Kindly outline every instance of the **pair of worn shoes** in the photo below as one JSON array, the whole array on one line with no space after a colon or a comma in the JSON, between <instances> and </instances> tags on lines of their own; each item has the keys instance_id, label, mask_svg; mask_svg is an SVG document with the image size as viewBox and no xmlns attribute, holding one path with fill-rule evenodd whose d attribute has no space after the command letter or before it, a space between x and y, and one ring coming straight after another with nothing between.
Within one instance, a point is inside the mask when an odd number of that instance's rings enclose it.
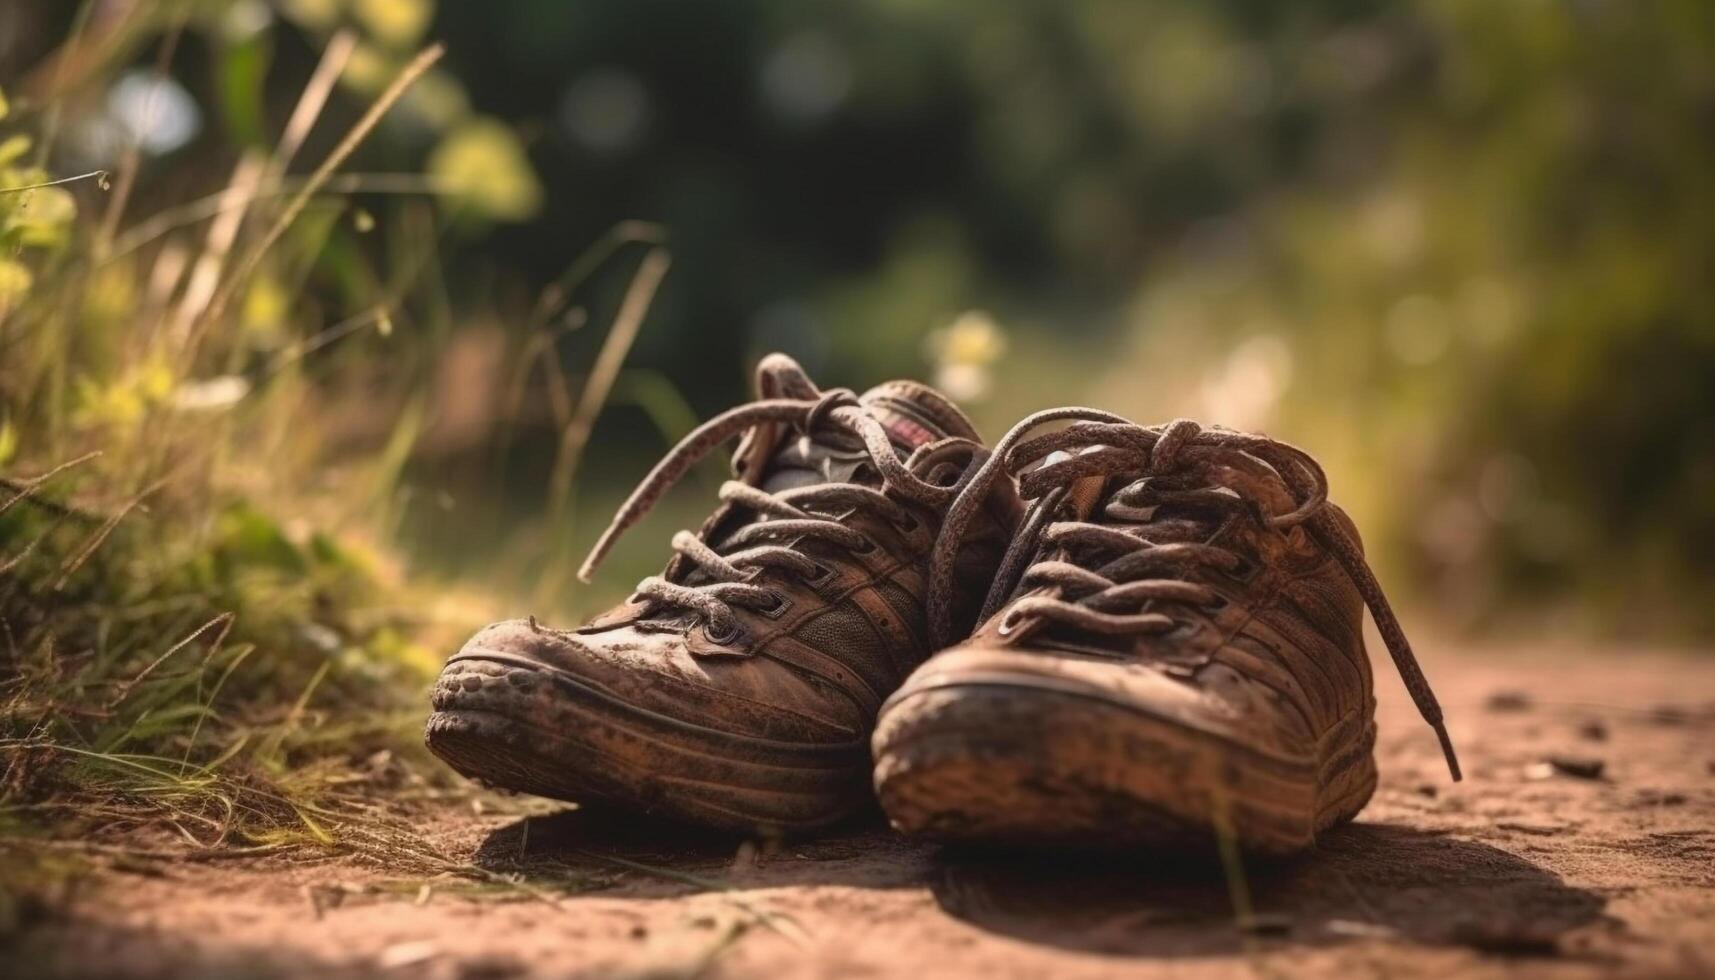
<instances>
[{"instance_id":1,"label":"pair of worn shoes","mask_svg":"<svg viewBox=\"0 0 1715 980\"><path fill-rule=\"evenodd\" d=\"M595 799L733 831L779 835L830 826L875 796L899 830L941 840L1019 844L1172 845L1223 835L1256 852L1298 851L1363 808L1376 785L1374 697L1360 620L1367 604L1407 685L1459 776L1437 706L1343 512L1327 501L1325 474L1306 452L1267 438L1183 421L1147 428L1090 408L1053 409L1024 419L990 451L950 399L914 381L889 382L862 394L817 388L794 361L777 353L759 365L759 398L697 427L655 467L618 513L583 568L585 580L615 540L704 455L742 436L719 507L697 534L678 532L672 561L619 606L570 631L522 619L486 627L449 661L435 689L427 744L459 772L501 788L574 801Z\"/></svg>"}]
</instances>

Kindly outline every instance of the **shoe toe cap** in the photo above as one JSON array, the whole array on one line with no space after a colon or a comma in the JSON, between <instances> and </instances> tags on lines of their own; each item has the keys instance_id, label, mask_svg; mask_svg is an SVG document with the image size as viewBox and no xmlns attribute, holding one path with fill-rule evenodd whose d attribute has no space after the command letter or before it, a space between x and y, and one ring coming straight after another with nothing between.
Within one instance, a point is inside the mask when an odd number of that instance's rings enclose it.
<instances>
[{"instance_id":1,"label":"shoe toe cap","mask_svg":"<svg viewBox=\"0 0 1715 980\"><path fill-rule=\"evenodd\" d=\"M972 688L1010 689L1021 698L1037 692L1062 703L1067 697L1088 699L1151 717L1228 742L1264 748L1271 754L1294 759L1307 759L1313 755L1313 745L1277 706L1247 701L1242 706L1223 693L1174 675L1154 665L1134 662L1125 663L982 644L960 647L938 654L912 675L882 710L886 714L925 692Z\"/></svg>"},{"instance_id":2,"label":"shoe toe cap","mask_svg":"<svg viewBox=\"0 0 1715 980\"><path fill-rule=\"evenodd\" d=\"M664 719L734 735L794 741L846 741L858 736L865 722L851 706L819 695L800 678L775 661L756 656L709 658L694 656L680 632L623 626L584 633L551 628L531 620L507 620L479 630L446 665L436 692L436 708L504 683L526 687L552 685L564 697L598 698Z\"/></svg>"}]
</instances>

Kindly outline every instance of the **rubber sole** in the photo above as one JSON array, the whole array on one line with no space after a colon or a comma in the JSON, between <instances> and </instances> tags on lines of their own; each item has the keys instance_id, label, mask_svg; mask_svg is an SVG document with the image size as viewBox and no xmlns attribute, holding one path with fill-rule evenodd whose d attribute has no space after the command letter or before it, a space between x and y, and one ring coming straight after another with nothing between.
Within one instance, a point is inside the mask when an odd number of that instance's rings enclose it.
<instances>
[{"instance_id":1,"label":"rubber sole","mask_svg":"<svg viewBox=\"0 0 1715 980\"><path fill-rule=\"evenodd\" d=\"M883 710L874 739L876 792L892 824L905 833L951 843L1092 848L1177 848L1210 845L1225 831L1244 849L1259 854L1288 854L1311 846L1319 832L1356 815L1374 790L1373 723L1354 723L1333 732L1322 764L1267 756L1145 710L1038 685L943 684L901 694Z\"/></svg>"},{"instance_id":2,"label":"rubber sole","mask_svg":"<svg viewBox=\"0 0 1715 980\"><path fill-rule=\"evenodd\" d=\"M792 834L823 827L839 820L864 802L869 768L867 747L862 743L801 745L746 737L702 727L630 705L553 668L514 657L465 652L448 663L437 683L424 736L431 751L460 773L494 787L572 802L598 799L651 814L739 833Z\"/></svg>"}]
</instances>

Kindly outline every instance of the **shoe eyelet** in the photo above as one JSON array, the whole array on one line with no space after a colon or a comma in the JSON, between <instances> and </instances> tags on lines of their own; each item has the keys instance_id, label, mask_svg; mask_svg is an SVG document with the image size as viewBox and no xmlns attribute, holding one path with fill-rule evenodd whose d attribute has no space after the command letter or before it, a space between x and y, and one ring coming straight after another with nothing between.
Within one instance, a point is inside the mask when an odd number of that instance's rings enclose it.
<instances>
[{"instance_id":1,"label":"shoe eyelet","mask_svg":"<svg viewBox=\"0 0 1715 980\"><path fill-rule=\"evenodd\" d=\"M911 534L916 532L922 528L922 521L914 514L907 510L904 521L891 521L895 529L905 534Z\"/></svg>"},{"instance_id":2,"label":"shoe eyelet","mask_svg":"<svg viewBox=\"0 0 1715 980\"><path fill-rule=\"evenodd\" d=\"M1226 573L1229 578L1242 583L1247 583L1251 581L1260 569L1259 563L1247 557L1239 556L1239 562Z\"/></svg>"},{"instance_id":3,"label":"shoe eyelet","mask_svg":"<svg viewBox=\"0 0 1715 980\"><path fill-rule=\"evenodd\" d=\"M863 539L863 546L850 549L851 554L862 556L872 554L877 551L879 546L874 539L867 537Z\"/></svg>"},{"instance_id":4,"label":"shoe eyelet","mask_svg":"<svg viewBox=\"0 0 1715 980\"><path fill-rule=\"evenodd\" d=\"M1162 635L1174 638L1186 638L1198 633L1203 627L1202 623L1194 619L1177 621L1174 627Z\"/></svg>"},{"instance_id":5,"label":"shoe eyelet","mask_svg":"<svg viewBox=\"0 0 1715 980\"><path fill-rule=\"evenodd\" d=\"M712 622L704 625L704 634L710 642L719 645L727 645L738 639L741 631L740 627L736 624L731 625L728 629L719 633Z\"/></svg>"},{"instance_id":6,"label":"shoe eyelet","mask_svg":"<svg viewBox=\"0 0 1715 980\"><path fill-rule=\"evenodd\" d=\"M815 570L805 581L806 585L814 589L819 589L827 585L836 576L836 569L820 562L814 562Z\"/></svg>"},{"instance_id":7,"label":"shoe eyelet","mask_svg":"<svg viewBox=\"0 0 1715 980\"><path fill-rule=\"evenodd\" d=\"M754 610L760 614L771 619L777 619L790 609L793 603L789 597L777 591L771 591L772 604L768 607Z\"/></svg>"},{"instance_id":8,"label":"shoe eyelet","mask_svg":"<svg viewBox=\"0 0 1715 980\"><path fill-rule=\"evenodd\" d=\"M1218 612L1226 608L1230 605L1230 601L1227 597L1217 594L1210 599L1200 604L1200 608L1208 612Z\"/></svg>"}]
</instances>

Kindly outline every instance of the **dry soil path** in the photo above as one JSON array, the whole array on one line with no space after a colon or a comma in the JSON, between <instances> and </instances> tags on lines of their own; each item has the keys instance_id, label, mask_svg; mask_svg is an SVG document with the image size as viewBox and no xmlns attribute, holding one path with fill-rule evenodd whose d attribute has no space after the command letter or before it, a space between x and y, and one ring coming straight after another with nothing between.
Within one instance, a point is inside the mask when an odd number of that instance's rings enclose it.
<instances>
[{"instance_id":1,"label":"dry soil path","mask_svg":"<svg viewBox=\"0 0 1715 980\"><path fill-rule=\"evenodd\" d=\"M771 851L590 813L454 819L435 831L449 850L541 883L581 877L587 890L551 900L462 895L453 883L413 891L375 870L343 862L185 865L158 877L116 876L80 893L64 917L5 952L9 975L276 975L440 977L577 976L957 977L1234 976L1715 976L1715 657L1628 651L1428 651L1469 776L1457 787L1447 781L1431 736L1382 668L1382 789L1357 824L1329 834L1316 853L1288 864L1245 868L1259 928L1240 931L1218 864L1205 856L1033 859L954 854L901 841L874 826ZM730 885L724 892L630 866L630 862Z\"/></svg>"}]
</instances>

